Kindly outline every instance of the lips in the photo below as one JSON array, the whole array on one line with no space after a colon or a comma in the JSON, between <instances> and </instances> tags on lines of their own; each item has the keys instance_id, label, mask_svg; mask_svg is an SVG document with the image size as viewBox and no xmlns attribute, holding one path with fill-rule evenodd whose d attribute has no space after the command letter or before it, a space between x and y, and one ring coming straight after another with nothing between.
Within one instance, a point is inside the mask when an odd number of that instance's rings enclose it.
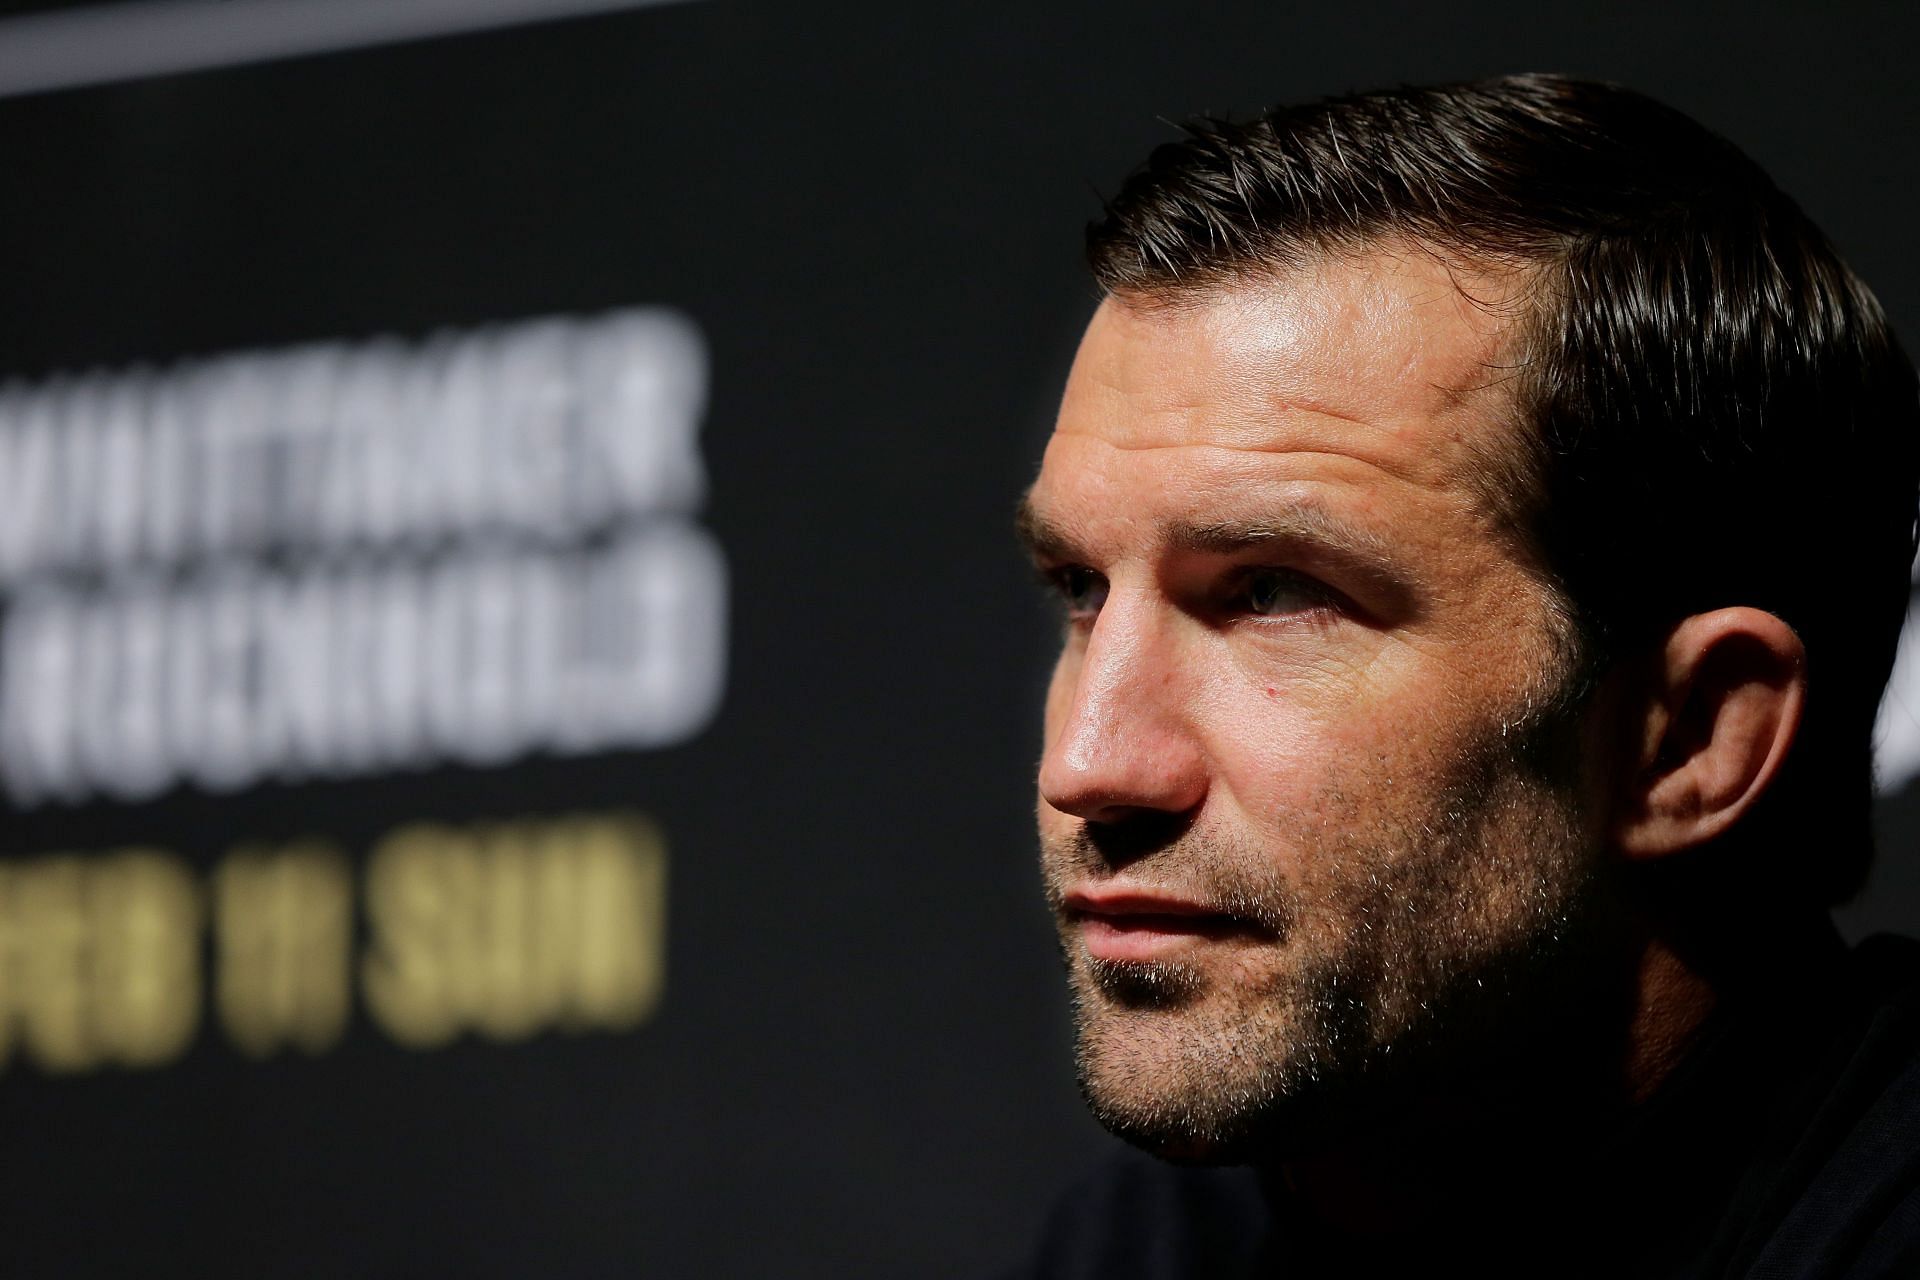
<instances>
[{"instance_id":1,"label":"lips","mask_svg":"<svg viewBox=\"0 0 1920 1280\"><path fill-rule=\"evenodd\" d=\"M1248 933L1247 922L1225 911L1182 898L1142 891L1085 888L1066 893L1062 905L1065 916L1079 926L1081 939L1088 952L1097 959L1143 961L1167 958L1206 943Z\"/></svg>"}]
</instances>

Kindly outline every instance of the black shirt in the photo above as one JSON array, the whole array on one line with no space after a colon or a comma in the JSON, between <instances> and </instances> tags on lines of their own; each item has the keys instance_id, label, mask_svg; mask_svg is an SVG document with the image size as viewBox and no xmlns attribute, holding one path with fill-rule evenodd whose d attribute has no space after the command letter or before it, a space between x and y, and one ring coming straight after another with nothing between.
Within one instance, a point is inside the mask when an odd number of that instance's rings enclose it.
<instances>
[{"instance_id":1,"label":"black shirt","mask_svg":"<svg viewBox=\"0 0 1920 1280\"><path fill-rule=\"evenodd\" d=\"M1808 969L1798 981L1722 1007L1697 1047L1654 1096L1606 1133L1583 1138L1578 1158L1544 1171L1528 1202L1490 1205L1454 1235L1369 1239L1331 1233L1283 1195L1270 1201L1249 1169L1184 1169L1126 1152L1072 1191L1051 1216L1036 1256L1018 1280L1179 1280L1443 1273L1463 1265L1476 1275L1805 1278L1920 1277L1920 943L1884 936Z\"/></svg>"}]
</instances>

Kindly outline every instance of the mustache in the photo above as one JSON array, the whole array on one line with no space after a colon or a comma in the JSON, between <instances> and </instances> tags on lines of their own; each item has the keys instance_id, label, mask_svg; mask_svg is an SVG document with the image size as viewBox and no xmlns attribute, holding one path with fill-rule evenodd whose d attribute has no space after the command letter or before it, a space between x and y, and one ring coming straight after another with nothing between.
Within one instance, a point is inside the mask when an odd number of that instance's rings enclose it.
<instances>
[{"instance_id":1,"label":"mustache","mask_svg":"<svg viewBox=\"0 0 1920 1280\"><path fill-rule=\"evenodd\" d=\"M1057 917L1065 918L1064 896L1075 887L1098 887L1124 876L1127 887L1192 902L1237 924L1283 939L1290 933L1299 914L1299 896L1273 853L1213 828L1197 826L1189 820L1152 814L1113 823L1081 822L1068 831L1042 837L1041 854L1047 901Z\"/></svg>"}]
</instances>

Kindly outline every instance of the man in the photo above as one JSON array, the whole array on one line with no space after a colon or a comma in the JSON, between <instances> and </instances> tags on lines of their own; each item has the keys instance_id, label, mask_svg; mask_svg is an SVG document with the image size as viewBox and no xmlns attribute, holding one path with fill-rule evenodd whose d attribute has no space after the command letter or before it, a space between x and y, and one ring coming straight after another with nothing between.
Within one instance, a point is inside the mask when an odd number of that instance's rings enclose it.
<instances>
[{"instance_id":1,"label":"man","mask_svg":"<svg viewBox=\"0 0 1920 1280\"><path fill-rule=\"evenodd\" d=\"M1193 129L1128 180L1089 239L1104 298L1085 335L1021 530L1067 621L1046 708L1039 813L1044 872L1075 999L1082 1090L1102 1123L1154 1156L1105 1171L1055 1212L1033 1275L1107 1277L1422 1273L1648 1276L1920 1274L1920 966L1892 939L1846 953L1826 912L1858 887L1870 855L1871 727L1908 599L1920 455L1915 376L1876 302L1797 207L1736 149L1670 109L1612 86L1530 75L1470 85L1365 94Z\"/></svg>"}]
</instances>

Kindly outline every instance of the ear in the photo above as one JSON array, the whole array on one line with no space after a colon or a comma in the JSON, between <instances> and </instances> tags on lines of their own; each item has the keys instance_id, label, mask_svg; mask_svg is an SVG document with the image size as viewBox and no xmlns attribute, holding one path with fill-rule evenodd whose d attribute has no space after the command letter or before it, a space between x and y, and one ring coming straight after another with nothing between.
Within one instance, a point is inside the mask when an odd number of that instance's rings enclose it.
<instances>
[{"instance_id":1,"label":"ear","mask_svg":"<svg viewBox=\"0 0 1920 1280\"><path fill-rule=\"evenodd\" d=\"M1686 618L1668 636L1644 704L1638 768L1628 772L1616 835L1617 845L1630 858L1654 858L1700 846L1722 835L1749 811L1776 776L1797 733L1805 697L1805 650L1796 632L1776 615L1738 606Z\"/></svg>"}]
</instances>

